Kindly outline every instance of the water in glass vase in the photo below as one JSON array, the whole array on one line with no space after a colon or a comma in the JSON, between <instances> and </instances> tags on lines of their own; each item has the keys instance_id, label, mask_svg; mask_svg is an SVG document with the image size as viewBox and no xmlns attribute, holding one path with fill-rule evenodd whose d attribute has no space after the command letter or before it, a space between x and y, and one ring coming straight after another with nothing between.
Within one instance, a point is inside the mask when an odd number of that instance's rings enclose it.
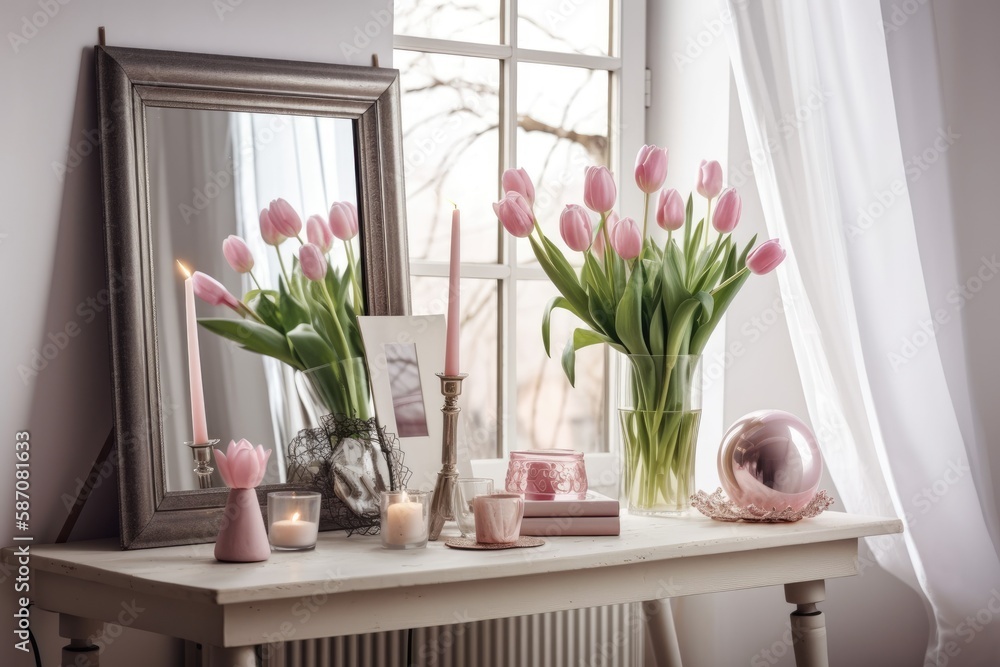
<instances>
[{"instance_id":1,"label":"water in glass vase","mask_svg":"<svg viewBox=\"0 0 1000 667\"><path fill-rule=\"evenodd\" d=\"M620 384L619 414L623 445L622 481L630 513L644 515L669 515L687 511L691 507L690 496L695 490L694 476L696 447L701 415L701 355L660 356L628 355L626 363L622 364L623 376Z\"/></svg>"}]
</instances>

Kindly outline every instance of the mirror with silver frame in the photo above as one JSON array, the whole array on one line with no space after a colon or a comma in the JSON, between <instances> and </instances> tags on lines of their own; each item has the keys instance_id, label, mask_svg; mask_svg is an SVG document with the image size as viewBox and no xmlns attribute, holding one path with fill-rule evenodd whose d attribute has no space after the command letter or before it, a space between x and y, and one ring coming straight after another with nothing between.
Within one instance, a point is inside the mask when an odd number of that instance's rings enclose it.
<instances>
[{"instance_id":1,"label":"mirror with silver frame","mask_svg":"<svg viewBox=\"0 0 1000 667\"><path fill-rule=\"evenodd\" d=\"M186 334L185 286L176 261L216 278L237 298L258 287L276 290L279 275L298 241L291 240L281 250L264 242L258 220L260 211L279 198L286 200L304 223L310 215L326 216L334 202L349 202L358 210L359 234L332 247L328 257L334 266L356 261L364 314L396 315L408 312L406 250L400 139L398 71L386 69L180 53L98 46L97 59L101 122L106 245L109 280L118 287L111 308L115 424L119 471L121 537L124 549L210 541L215 537L227 490L216 472L199 486L191 451L192 427ZM320 415L301 372L198 327L208 436L223 441L244 438L274 450L257 496L263 506L268 491L297 487L299 482L288 478L284 448L303 427L316 426ZM223 256L222 241L232 234L244 238L254 258L253 275L235 273ZM238 317L223 307L198 302L198 317Z\"/></svg>"}]
</instances>

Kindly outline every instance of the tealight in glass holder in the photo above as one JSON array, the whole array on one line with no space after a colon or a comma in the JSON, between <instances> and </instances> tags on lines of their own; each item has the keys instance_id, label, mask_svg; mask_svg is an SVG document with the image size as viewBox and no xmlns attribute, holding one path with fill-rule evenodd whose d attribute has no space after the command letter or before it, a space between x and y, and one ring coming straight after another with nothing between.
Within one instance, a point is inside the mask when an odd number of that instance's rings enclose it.
<instances>
[{"instance_id":1,"label":"tealight in glass holder","mask_svg":"<svg viewBox=\"0 0 1000 667\"><path fill-rule=\"evenodd\" d=\"M413 549L426 547L429 533L429 515L431 494L426 491L414 491L402 490L397 492L391 491L383 491L380 498L381 524L380 533L383 547L389 549Z\"/></svg>"},{"instance_id":2,"label":"tealight in glass holder","mask_svg":"<svg viewBox=\"0 0 1000 667\"><path fill-rule=\"evenodd\" d=\"M279 551L301 551L314 549L317 540L321 503L321 494L317 492L299 491L282 491L268 493L268 535L272 549Z\"/></svg>"}]
</instances>

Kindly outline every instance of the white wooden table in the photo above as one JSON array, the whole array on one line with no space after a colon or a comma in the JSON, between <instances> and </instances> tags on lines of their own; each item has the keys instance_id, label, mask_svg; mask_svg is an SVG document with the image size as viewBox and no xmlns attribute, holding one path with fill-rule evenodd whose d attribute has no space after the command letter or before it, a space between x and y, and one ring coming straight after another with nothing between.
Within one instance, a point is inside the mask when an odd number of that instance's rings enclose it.
<instances>
[{"instance_id":1,"label":"white wooden table","mask_svg":"<svg viewBox=\"0 0 1000 667\"><path fill-rule=\"evenodd\" d=\"M815 604L824 599L824 579L857 574L858 538L902 531L899 521L831 512L794 524L763 525L717 523L696 515L672 519L622 517L621 537L552 537L540 548L497 551L458 551L436 542L424 549L404 552L381 550L379 538L322 532L315 552L273 554L267 563L224 564L213 561L212 544L121 552L116 542L106 540L31 547L32 598L38 607L60 614L60 635L71 639L63 654L77 665L97 665L97 651L87 649L106 621L206 644L213 665L253 665L254 646L284 639L304 639L448 624L459 618L468 621L783 584L787 600L796 606L792 619L797 665L811 667L827 664L824 620ZM5 549L2 558L16 565L12 549Z\"/></svg>"}]
</instances>

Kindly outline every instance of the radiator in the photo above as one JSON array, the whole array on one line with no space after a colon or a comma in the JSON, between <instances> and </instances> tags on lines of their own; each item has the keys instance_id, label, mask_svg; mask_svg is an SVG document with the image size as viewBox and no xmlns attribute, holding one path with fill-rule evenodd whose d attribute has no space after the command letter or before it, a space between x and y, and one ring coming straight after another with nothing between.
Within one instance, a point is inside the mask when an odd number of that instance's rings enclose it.
<instances>
[{"instance_id":1,"label":"radiator","mask_svg":"<svg viewBox=\"0 0 1000 667\"><path fill-rule=\"evenodd\" d=\"M640 605L632 604L609 606L417 629L412 630L411 667L640 667L643 663L643 623ZM408 633L404 630L325 639L294 641L265 647L262 652L264 667L407 667Z\"/></svg>"}]
</instances>

